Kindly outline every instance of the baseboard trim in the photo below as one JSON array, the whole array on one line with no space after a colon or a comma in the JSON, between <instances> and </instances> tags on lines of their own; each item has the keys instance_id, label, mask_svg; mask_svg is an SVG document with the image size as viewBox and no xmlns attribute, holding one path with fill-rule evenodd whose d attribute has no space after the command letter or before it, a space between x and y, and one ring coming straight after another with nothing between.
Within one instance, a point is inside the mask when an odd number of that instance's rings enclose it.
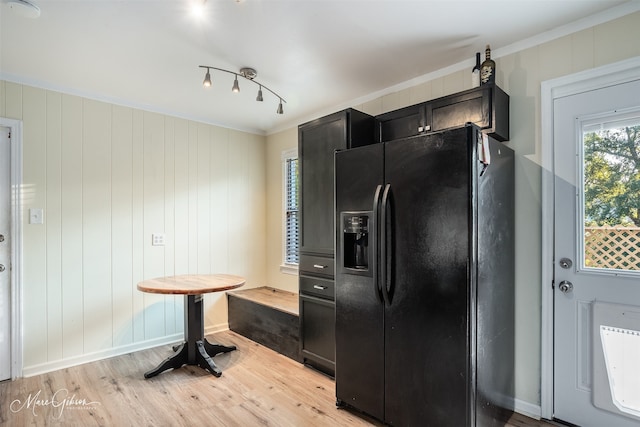
<instances>
[{"instance_id":1,"label":"baseboard trim","mask_svg":"<svg viewBox=\"0 0 640 427\"><path fill-rule=\"evenodd\" d=\"M81 355L36 365L24 367L22 373L22 377L29 377L96 361L147 349L163 345L172 344L184 340L184 333L178 333L153 339L100 351Z\"/></svg>"},{"instance_id":2,"label":"baseboard trim","mask_svg":"<svg viewBox=\"0 0 640 427\"><path fill-rule=\"evenodd\" d=\"M184 333L178 333L136 343L135 343L86 354L26 367L22 369L22 377L29 377L71 367L83 364L97 361L159 346L173 344L184 340ZM205 328L205 335L207 335L228 330L228 323L222 323Z\"/></svg>"},{"instance_id":3,"label":"baseboard trim","mask_svg":"<svg viewBox=\"0 0 640 427\"><path fill-rule=\"evenodd\" d=\"M225 331L229 330L229 326L228 322L226 323L221 323L219 324L206 327L204 331L205 336L219 332Z\"/></svg>"},{"instance_id":4,"label":"baseboard trim","mask_svg":"<svg viewBox=\"0 0 640 427\"><path fill-rule=\"evenodd\" d=\"M537 420L541 420L541 409L540 405L533 404L519 399L514 399L514 410L518 413Z\"/></svg>"}]
</instances>

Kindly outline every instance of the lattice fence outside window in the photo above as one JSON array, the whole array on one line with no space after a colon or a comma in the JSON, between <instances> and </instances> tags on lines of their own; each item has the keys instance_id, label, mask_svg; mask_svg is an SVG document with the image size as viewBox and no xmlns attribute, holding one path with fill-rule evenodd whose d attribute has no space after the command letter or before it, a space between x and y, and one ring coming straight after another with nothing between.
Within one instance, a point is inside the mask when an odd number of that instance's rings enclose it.
<instances>
[{"instance_id":1,"label":"lattice fence outside window","mask_svg":"<svg viewBox=\"0 0 640 427\"><path fill-rule=\"evenodd\" d=\"M585 227L585 266L589 268L597 268L631 270L640 270L640 227Z\"/></svg>"}]
</instances>

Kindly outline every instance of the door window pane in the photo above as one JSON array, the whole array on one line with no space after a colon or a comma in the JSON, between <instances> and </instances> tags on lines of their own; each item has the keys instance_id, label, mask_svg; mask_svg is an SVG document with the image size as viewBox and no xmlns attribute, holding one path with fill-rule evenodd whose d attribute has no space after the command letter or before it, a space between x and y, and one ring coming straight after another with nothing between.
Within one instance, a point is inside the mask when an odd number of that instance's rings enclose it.
<instances>
[{"instance_id":1,"label":"door window pane","mask_svg":"<svg viewBox=\"0 0 640 427\"><path fill-rule=\"evenodd\" d=\"M636 272L640 271L640 113L622 116L591 120L582 124L582 193L580 199L582 203L582 264L584 268Z\"/></svg>"}]
</instances>

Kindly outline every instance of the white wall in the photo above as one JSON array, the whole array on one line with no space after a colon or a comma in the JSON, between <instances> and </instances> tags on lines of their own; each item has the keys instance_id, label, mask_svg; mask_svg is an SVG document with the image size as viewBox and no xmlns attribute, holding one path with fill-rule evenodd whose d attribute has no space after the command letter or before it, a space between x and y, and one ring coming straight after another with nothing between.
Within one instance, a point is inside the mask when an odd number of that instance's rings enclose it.
<instances>
[{"instance_id":1,"label":"white wall","mask_svg":"<svg viewBox=\"0 0 640 427\"><path fill-rule=\"evenodd\" d=\"M636 13L495 59L497 67L497 84L510 95L510 120L511 134L509 144L516 152L516 303L516 397L519 410L540 415L540 382L541 262L541 145L540 92L543 81L640 55L640 12ZM375 115L470 88L470 69L452 73L353 107L364 112ZM281 132L267 137L268 153L293 147L297 144L297 132ZM269 283L275 287L283 279L274 274L269 274ZM276 186L269 183L267 198L275 197ZM269 240L282 232L269 227ZM276 208L270 205L268 215L283 215L272 210ZM275 162L275 153L268 156L269 161ZM270 260L269 271L273 270Z\"/></svg>"},{"instance_id":2,"label":"white wall","mask_svg":"<svg viewBox=\"0 0 640 427\"><path fill-rule=\"evenodd\" d=\"M8 82L0 81L0 116L23 120L24 268L24 373L28 375L182 338L183 329L183 297L145 294L136 290L136 282L158 276L193 273L232 273L247 277L247 286L263 285L266 277L265 236L265 142L264 137ZM207 331L227 328L226 298L223 293L206 296L205 313ZM44 208L44 225L28 224L28 208ZM151 246L151 233L166 233L166 246Z\"/></svg>"}]
</instances>

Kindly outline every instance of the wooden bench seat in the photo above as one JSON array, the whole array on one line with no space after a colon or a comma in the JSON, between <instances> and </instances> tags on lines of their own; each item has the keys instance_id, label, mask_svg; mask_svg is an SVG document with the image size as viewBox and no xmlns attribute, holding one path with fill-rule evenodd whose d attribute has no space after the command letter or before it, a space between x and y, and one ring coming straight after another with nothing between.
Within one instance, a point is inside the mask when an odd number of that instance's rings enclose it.
<instances>
[{"instance_id":1,"label":"wooden bench seat","mask_svg":"<svg viewBox=\"0 0 640 427\"><path fill-rule=\"evenodd\" d=\"M256 288L227 292L228 306L229 329L301 363L302 361L300 350L299 302L297 294L269 287Z\"/></svg>"}]
</instances>

